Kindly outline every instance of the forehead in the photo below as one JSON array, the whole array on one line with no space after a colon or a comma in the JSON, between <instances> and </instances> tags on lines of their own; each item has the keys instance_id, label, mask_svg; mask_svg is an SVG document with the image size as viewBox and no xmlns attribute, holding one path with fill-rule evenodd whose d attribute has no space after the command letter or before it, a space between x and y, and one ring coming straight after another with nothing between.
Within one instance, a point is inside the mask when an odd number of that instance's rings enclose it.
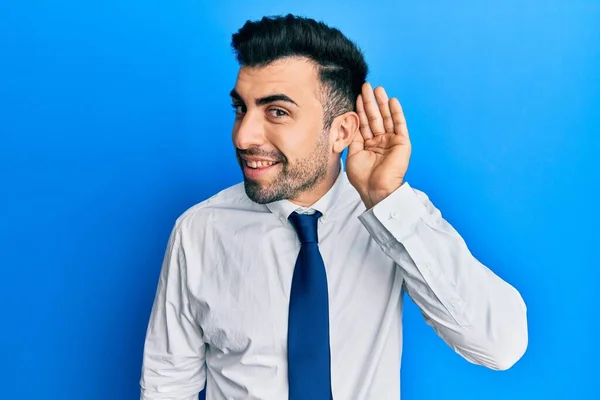
<instances>
[{"instance_id":1,"label":"forehead","mask_svg":"<svg viewBox=\"0 0 600 400\"><path fill-rule=\"evenodd\" d=\"M236 82L235 89L243 98L248 99L257 98L275 93L280 93L285 94L298 102L304 103L318 101L319 82L318 73L314 63L304 58L286 58L274 62L266 66L258 68L244 66L240 68Z\"/></svg>"}]
</instances>

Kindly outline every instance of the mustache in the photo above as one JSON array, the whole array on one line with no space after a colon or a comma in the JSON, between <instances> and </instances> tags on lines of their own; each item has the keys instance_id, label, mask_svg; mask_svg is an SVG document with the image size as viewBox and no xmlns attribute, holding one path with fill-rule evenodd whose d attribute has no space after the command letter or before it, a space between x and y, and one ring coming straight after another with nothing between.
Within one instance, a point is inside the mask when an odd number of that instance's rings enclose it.
<instances>
[{"instance_id":1,"label":"mustache","mask_svg":"<svg viewBox=\"0 0 600 400\"><path fill-rule=\"evenodd\" d=\"M236 153L239 159L243 156L252 156L263 157L275 160L279 162L283 162L287 160L284 155L278 152L271 152L263 150L256 148L245 149L247 150L236 149Z\"/></svg>"}]
</instances>

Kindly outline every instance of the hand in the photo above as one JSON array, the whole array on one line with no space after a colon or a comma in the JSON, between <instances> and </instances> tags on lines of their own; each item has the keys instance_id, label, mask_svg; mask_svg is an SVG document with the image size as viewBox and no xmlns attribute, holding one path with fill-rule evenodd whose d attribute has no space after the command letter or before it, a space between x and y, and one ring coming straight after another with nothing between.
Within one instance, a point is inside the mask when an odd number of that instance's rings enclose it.
<instances>
[{"instance_id":1,"label":"hand","mask_svg":"<svg viewBox=\"0 0 600 400\"><path fill-rule=\"evenodd\" d=\"M378 87L373 91L369 83L365 83L362 88L362 92L357 99L357 111L360 121L360 132L356 134L349 148L347 160L347 173L349 181L358 191L368 210L401 186L408 168L411 151L411 147L405 118L399 101L395 98L389 100L385 91L382 87Z\"/></svg>"}]
</instances>

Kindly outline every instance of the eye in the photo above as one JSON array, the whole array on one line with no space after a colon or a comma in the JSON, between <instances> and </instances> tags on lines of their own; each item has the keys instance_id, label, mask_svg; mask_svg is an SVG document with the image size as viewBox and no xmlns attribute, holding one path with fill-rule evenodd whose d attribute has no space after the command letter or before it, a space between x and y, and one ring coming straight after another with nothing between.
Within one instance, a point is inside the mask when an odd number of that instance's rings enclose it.
<instances>
[{"instance_id":1,"label":"eye","mask_svg":"<svg viewBox=\"0 0 600 400\"><path fill-rule=\"evenodd\" d=\"M277 118L282 118L288 116L288 114L285 110L278 108L272 108L268 111L272 117Z\"/></svg>"},{"instance_id":2,"label":"eye","mask_svg":"<svg viewBox=\"0 0 600 400\"><path fill-rule=\"evenodd\" d=\"M231 105L236 115L241 115L246 113L246 107L244 104L234 103Z\"/></svg>"}]
</instances>

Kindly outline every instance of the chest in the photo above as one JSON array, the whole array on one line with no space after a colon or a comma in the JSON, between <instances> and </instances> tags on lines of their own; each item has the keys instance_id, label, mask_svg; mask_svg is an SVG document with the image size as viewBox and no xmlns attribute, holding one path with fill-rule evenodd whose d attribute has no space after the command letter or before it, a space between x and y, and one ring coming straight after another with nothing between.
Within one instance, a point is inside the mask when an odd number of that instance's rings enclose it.
<instances>
[{"instance_id":1,"label":"chest","mask_svg":"<svg viewBox=\"0 0 600 400\"><path fill-rule=\"evenodd\" d=\"M192 289L196 310L197 321L203 329L205 340L212 348L224 353L240 353L250 351L264 355L282 353L286 347L289 298L293 273L300 246L293 228L282 225L242 227L237 231L214 233L210 255L204 257L201 279ZM358 223L348 225L334 224L320 226L319 247L326 267L329 297L331 334L334 340L339 331L350 337L352 331L361 327L354 322L358 319L373 318L376 324L377 313L372 311L384 308L397 281L395 264L378 247L363 227Z\"/></svg>"}]
</instances>

